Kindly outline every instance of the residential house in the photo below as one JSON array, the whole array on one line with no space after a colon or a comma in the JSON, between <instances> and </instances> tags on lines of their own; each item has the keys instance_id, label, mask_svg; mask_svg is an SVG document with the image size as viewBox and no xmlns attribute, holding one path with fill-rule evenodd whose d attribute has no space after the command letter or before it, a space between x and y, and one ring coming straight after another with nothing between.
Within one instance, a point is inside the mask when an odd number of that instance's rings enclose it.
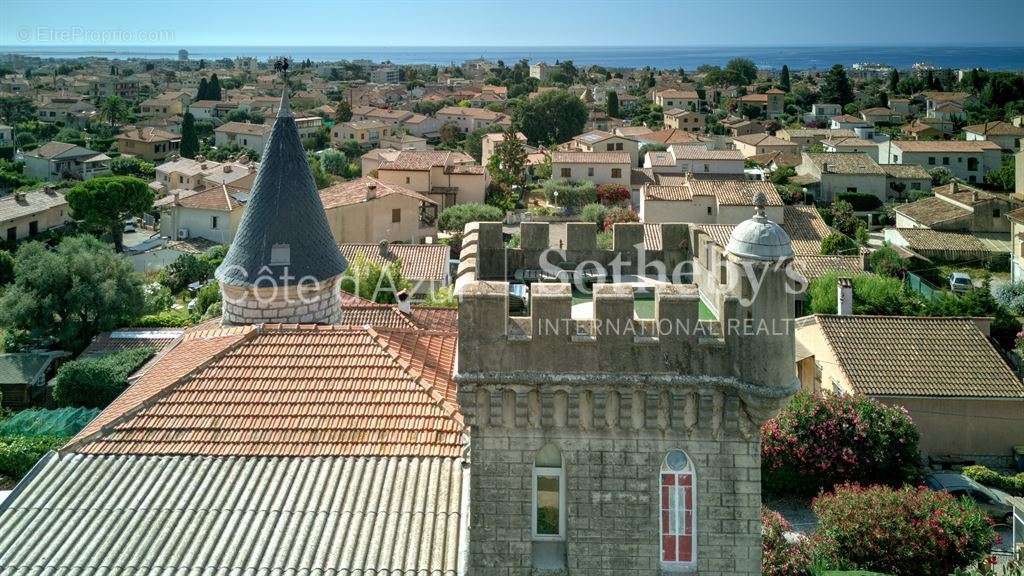
<instances>
[{"instance_id":1,"label":"residential house","mask_svg":"<svg viewBox=\"0 0 1024 576\"><path fill-rule=\"evenodd\" d=\"M355 141L365 148L371 148L379 146L383 137L391 136L393 132L398 129L392 125L386 124L378 120L359 120L335 124L331 131L331 145L339 148L343 142L349 140Z\"/></svg>"},{"instance_id":2,"label":"residential house","mask_svg":"<svg viewBox=\"0 0 1024 576\"><path fill-rule=\"evenodd\" d=\"M110 174L110 158L105 154L72 144L51 141L33 150L24 153L25 174L42 180L55 181L70 179L87 180L94 177Z\"/></svg>"},{"instance_id":3,"label":"residential house","mask_svg":"<svg viewBox=\"0 0 1024 576\"><path fill-rule=\"evenodd\" d=\"M195 159L172 156L170 160L155 167L156 178L150 185L162 193L174 190L200 190L211 184L219 184L247 186L245 182L254 176L258 164L245 157L224 163L207 160L200 156Z\"/></svg>"},{"instance_id":4,"label":"residential house","mask_svg":"<svg viewBox=\"0 0 1024 576\"><path fill-rule=\"evenodd\" d=\"M808 125L815 124L825 124L829 123L831 118L842 114L842 106L838 104L820 103L813 103L810 112L804 114L803 119L804 123Z\"/></svg>"},{"instance_id":5,"label":"residential house","mask_svg":"<svg viewBox=\"0 0 1024 576\"><path fill-rule=\"evenodd\" d=\"M857 137L833 137L821 142L825 152L836 153L860 153L868 155L875 162L879 162L879 144L871 140Z\"/></svg>"},{"instance_id":6,"label":"residential house","mask_svg":"<svg viewBox=\"0 0 1024 576\"><path fill-rule=\"evenodd\" d=\"M762 94L749 94L739 97L737 100L740 106L753 106L759 108L763 116L770 119L776 118L780 116L784 113L784 102L785 92L777 88L773 88Z\"/></svg>"},{"instance_id":7,"label":"residential house","mask_svg":"<svg viewBox=\"0 0 1024 576\"><path fill-rule=\"evenodd\" d=\"M597 184L616 184L629 188L633 160L628 152L606 152L562 151L553 151L551 155L552 169L552 178L579 181L589 180Z\"/></svg>"},{"instance_id":8,"label":"residential house","mask_svg":"<svg viewBox=\"0 0 1024 576\"><path fill-rule=\"evenodd\" d=\"M766 125L756 120L751 120L744 118L726 118L721 121L721 123L731 137L735 137L766 132Z\"/></svg>"},{"instance_id":9,"label":"residential house","mask_svg":"<svg viewBox=\"0 0 1024 576\"><path fill-rule=\"evenodd\" d=\"M904 98L897 98L890 96L887 103L888 108L896 115L902 118L911 115L910 99Z\"/></svg>"},{"instance_id":10,"label":"residential house","mask_svg":"<svg viewBox=\"0 0 1024 576\"><path fill-rule=\"evenodd\" d=\"M830 139L851 138L857 136L853 130L834 130L826 128L785 128L777 131L776 136L782 139L799 145L802 151L809 151L811 147L818 145L825 141Z\"/></svg>"},{"instance_id":11,"label":"residential house","mask_svg":"<svg viewBox=\"0 0 1024 576\"><path fill-rule=\"evenodd\" d=\"M401 126L411 134L415 136L423 138L437 134L439 127L438 121L435 117L418 114L414 114L402 121Z\"/></svg>"},{"instance_id":12,"label":"residential house","mask_svg":"<svg viewBox=\"0 0 1024 576\"><path fill-rule=\"evenodd\" d=\"M755 181L739 178L697 176L690 174L681 176L657 175L655 183L645 184L641 190L639 215L642 222L649 224L676 222L737 225L748 218L754 203L755 194L762 193L765 198L765 214L774 222L784 222L783 203L774 185L765 181Z\"/></svg>"},{"instance_id":13,"label":"residential house","mask_svg":"<svg viewBox=\"0 0 1024 576\"><path fill-rule=\"evenodd\" d=\"M612 133L594 130L574 137L571 141L564 145L564 149L588 152L626 152L630 157L631 167L639 166L639 153L640 143L635 139L617 135Z\"/></svg>"},{"instance_id":14,"label":"residential house","mask_svg":"<svg viewBox=\"0 0 1024 576\"><path fill-rule=\"evenodd\" d=\"M90 83L89 93L96 102L110 97L115 96L128 101L135 101L138 96L140 85L139 79L134 77L114 76L104 76L93 78Z\"/></svg>"},{"instance_id":15,"label":"residential house","mask_svg":"<svg viewBox=\"0 0 1024 576\"><path fill-rule=\"evenodd\" d=\"M192 100L188 92L170 92L162 94L156 97L144 100L139 104L140 108L140 115L149 117L156 116L166 116L183 115L187 109Z\"/></svg>"},{"instance_id":16,"label":"residential house","mask_svg":"<svg viewBox=\"0 0 1024 576\"><path fill-rule=\"evenodd\" d=\"M886 173L877 163L866 154L856 153L815 153L803 152L801 164L796 167L797 175L809 177L808 188L815 196L815 201L832 202L839 193L851 193L872 194L884 201L888 198Z\"/></svg>"},{"instance_id":17,"label":"residential house","mask_svg":"<svg viewBox=\"0 0 1024 576\"><path fill-rule=\"evenodd\" d=\"M376 178L385 183L403 186L435 200L441 210L457 203L483 203L488 177L485 168L477 164L472 157L462 152L444 151L399 151L390 160L385 158L376 169L377 173Z\"/></svg>"},{"instance_id":18,"label":"residential house","mask_svg":"<svg viewBox=\"0 0 1024 576\"><path fill-rule=\"evenodd\" d=\"M988 338L990 319L981 318L818 315L797 320L796 327L798 347L807 351L809 359L798 366L799 379L804 390L838 394L859 394L906 409L920 433L919 449L929 456L952 456L997 466L1010 465L1013 447L1021 442L1020 430L1024 430L1024 385Z\"/></svg>"},{"instance_id":19,"label":"residential house","mask_svg":"<svg viewBox=\"0 0 1024 576\"><path fill-rule=\"evenodd\" d=\"M205 184L203 188L198 190L174 189L154 203L154 207L160 215L159 223L160 235L180 240L201 238L220 244L229 245L236 235L244 210L244 206L249 197L249 187L240 187L217 184Z\"/></svg>"},{"instance_id":20,"label":"residential house","mask_svg":"<svg viewBox=\"0 0 1024 576\"><path fill-rule=\"evenodd\" d=\"M676 108L672 108L664 112L663 117L663 122L666 127L691 132L703 132L706 127L706 114L694 111Z\"/></svg>"},{"instance_id":21,"label":"residential house","mask_svg":"<svg viewBox=\"0 0 1024 576\"><path fill-rule=\"evenodd\" d=\"M536 78L542 82L545 82L549 80L552 73L559 69L558 67L549 65L543 62L541 62L530 65L530 77Z\"/></svg>"},{"instance_id":22,"label":"residential house","mask_svg":"<svg viewBox=\"0 0 1024 576\"><path fill-rule=\"evenodd\" d=\"M71 220L70 213L64 194L48 186L39 190L25 191L0 196L0 230L3 234L2 239L10 243L29 238L52 229L61 227Z\"/></svg>"},{"instance_id":23,"label":"residential house","mask_svg":"<svg viewBox=\"0 0 1024 576\"><path fill-rule=\"evenodd\" d=\"M918 195L930 193L932 189L932 182L931 175L922 167L913 165L881 164L880 166L886 174L887 186L887 197L892 199L901 200Z\"/></svg>"},{"instance_id":24,"label":"residential house","mask_svg":"<svg viewBox=\"0 0 1024 576\"><path fill-rule=\"evenodd\" d=\"M652 169L655 173L670 174L722 174L740 175L744 173L745 160L742 153L738 150L711 149L705 144L688 145L684 144L676 144L668 147L667 151L659 152L648 152L644 160L644 167Z\"/></svg>"},{"instance_id":25,"label":"residential house","mask_svg":"<svg viewBox=\"0 0 1024 576\"><path fill-rule=\"evenodd\" d=\"M427 139L404 132L398 132L382 136L379 142L379 146L398 150L416 150L425 151L433 149L428 144Z\"/></svg>"},{"instance_id":26,"label":"residential house","mask_svg":"<svg viewBox=\"0 0 1024 576\"><path fill-rule=\"evenodd\" d=\"M116 144L118 151L125 155L135 156L150 162L157 162L162 161L173 154L177 154L180 146L181 136L176 134L155 128L138 126L125 128L116 138Z\"/></svg>"},{"instance_id":27,"label":"residential house","mask_svg":"<svg viewBox=\"0 0 1024 576\"><path fill-rule=\"evenodd\" d=\"M851 130L858 128L867 128L872 127L872 123L865 120L863 118L846 114L831 117L830 125L829 127L834 130L842 129Z\"/></svg>"},{"instance_id":28,"label":"residential house","mask_svg":"<svg viewBox=\"0 0 1024 576\"><path fill-rule=\"evenodd\" d=\"M780 154L791 157L799 158L800 148L798 144L767 134L752 134L732 138L734 146L745 158L750 158L770 154ZM792 164L799 163L795 160Z\"/></svg>"},{"instance_id":29,"label":"residential house","mask_svg":"<svg viewBox=\"0 0 1024 576\"><path fill-rule=\"evenodd\" d=\"M489 165L490 157L494 154L496 146L505 139L504 133L488 133L483 135L481 149L482 149L481 164L485 167ZM528 145L526 136L520 132L516 132L517 139L523 144L527 151L527 153L536 152L537 149Z\"/></svg>"},{"instance_id":30,"label":"residential house","mask_svg":"<svg viewBox=\"0 0 1024 576\"><path fill-rule=\"evenodd\" d=\"M296 116L295 121L300 137L304 142L309 139L316 137L323 127L323 118L313 115L306 116Z\"/></svg>"},{"instance_id":31,"label":"residential house","mask_svg":"<svg viewBox=\"0 0 1024 576\"><path fill-rule=\"evenodd\" d=\"M942 131L932 125L917 119L900 127L900 131L911 139L916 140L929 140L938 138L942 136Z\"/></svg>"},{"instance_id":32,"label":"residential house","mask_svg":"<svg viewBox=\"0 0 1024 576\"><path fill-rule=\"evenodd\" d=\"M197 100L188 105L188 112L191 113L196 120L202 120L206 119L210 120L223 118L229 112L240 107L239 103L213 100Z\"/></svg>"},{"instance_id":33,"label":"residential house","mask_svg":"<svg viewBox=\"0 0 1024 576\"><path fill-rule=\"evenodd\" d=\"M998 144L988 141L933 141L893 140L886 148L888 152L888 164L915 164L931 170L941 166L949 170L955 178L971 183L981 183L988 172L1001 167L1001 148Z\"/></svg>"},{"instance_id":34,"label":"residential house","mask_svg":"<svg viewBox=\"0 0 1024 576\"><path fill-rule=\"evenodd\" d=\"M247 122L237 122L231 121L214 128L215 146L222 147L236 145L244 149L252 150L262 154L271 129L271 125L265 124L255 124Z\"/></svg>"},{"instance_id":35,"label":"residential house","mask_svg":"<svg viewBox=\"0 0 1024 576\"><path fill-rule=\"evenodd\" d=\"M452 283L449 263L451 256L450 246L442 244L410 244L383 240L378 243L340 243L338 247L345 259L350 263L360 256L377 265L382 266L396 262L401 262L402 276L410 281L412 285L408 292L414 297L424 297L433 292Z\"/></svg>"},{"instance_id":36,"label":"residential house","mask_svg":"<svg viewBox=\"0 0 1024 576\"><path fill-rule=\"evenodd\" d=\"M477 129L493 125L508 126L512 123L510 117L502 113L494 112L488 109L448 106L441 109L435 114L438 124L438 129L445 124L455 124L461 132L468 133Z\"/></svg>"},{"instance_id":37,"label":"residential house","mask_svg":"<svg viewBox=\"0 0 1024 576\"><path fill-rule=\"evenodd\" d=\"M903 117L887 107L874 107L862 110L860 114L861 118L872 126L882 123L887 124L902 122Z\"/></svg>"},{"instance_id":38,"label":"residential house","mask_svg":"<svg viewBox=\"0 0 1024 576\"><path fill-rule=\"evenodd\" d=\"M934 230L976 233L1009 233L1012 225L1007 217L1012 209L1012 204L1007 198L977 189L954 180L949 184L932 189L934 195L906 204L900 204L895 207L897 228L929 228Z\"/></svg>"},{"instance_id":39,"label":"residential house","mask_svg":"<svg viewBox=\"0 0 1024 576\"><path fill-rule=\"evenodd\" d=\"M44 102L37 106L36 117L40 122L49 123L59 122L80 128L84 128L99 115L95 106L81 95L68 93L59 93L45 98Z\"/></svg>"},{"instance_id":40,"label":"residential house","mask_svg":"<svg viewBox=\"0 0 1024 576\"><path fill-rule=\"evenodd\" d=\"M700 111L700 102L698 93L694 90L665 89L656 91L652 93L652 100L656 105L660 106L665 110L676 108L684 110Z\"/></svg>"},{"instance_id":41,"label":"residential house","mask_svg":"<svg viewBox=\"0 0 1024 576\"><path fill-rule=\"evenodd\" d=\"M319 191L320 196L335 243L373 244L382 241L397 241L416 244L436 234L436 221L438 214L438 205L435 200L401 185L387 183L370 176L364 176L355 180L335 184Z\"/></svg>"},{"instance_id":42,"label":"residential house","mask_svg":"<svg viewBox=\"0 0 1024 576\"><path fill-rule=\"evenodd\" d=\"M996 144L1006 153L1011 154L1021 149L1020 140L1024 138L1024 126L1015 126L1010 123L1002 121L993 121L964 127L965 140L970 141L989 141Z\"/></svg>"},{"instance_id":43,"label":"residential house","mask_svg":"<svg viewBox=\"0 0 1024 576\"><path fill-rule=\"evenodd\" d=\"M1006 252L1006 244L989 238L982 238L974 234L936 230L929 228L913 227L911 228L884 228L883 233L884 241L894 246L905 248L924 258L948 262L961 262L974 263L987 261Z\"/></svg>"}]
</instances>

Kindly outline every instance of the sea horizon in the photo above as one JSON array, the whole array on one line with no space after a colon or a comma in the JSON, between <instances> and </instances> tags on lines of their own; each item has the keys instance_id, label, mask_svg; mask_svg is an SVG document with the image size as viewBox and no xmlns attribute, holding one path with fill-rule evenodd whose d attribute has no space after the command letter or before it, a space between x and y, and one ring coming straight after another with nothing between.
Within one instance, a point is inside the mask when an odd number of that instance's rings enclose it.
<instances>
[{"instance_id":1,"label":"sea horizon","mask_svg":"<svg viewBox=\"0 0 1024 576\"><path fill-rule=\"evenodd\" d=\"M387 61L400 65L421 64L444 66L478 58L504 61L507 65L526 57L531 63L572 60L577 65L598 65L615 68L695 69L702 65L723 65L730 59L738 57L749 58L762 69L775 70L785 64L794 70L822 70L835 64L878 63L906 70L918 63L927 63L940 68L983 68L993 70L1024 70L1024 46L999 45L847 46L584 46L294 46L272 45L232 46L225 45L193 46L150 45L128 46L91 45L87 46L45 46L9 45L0 47L0 54L47 58L105 58L113 60L146 59L177 59L179 49L188 50L190 60L248 57L264 60L284 56L297 60L328 62L360 60Z\"/></svg>"}]
</instances>

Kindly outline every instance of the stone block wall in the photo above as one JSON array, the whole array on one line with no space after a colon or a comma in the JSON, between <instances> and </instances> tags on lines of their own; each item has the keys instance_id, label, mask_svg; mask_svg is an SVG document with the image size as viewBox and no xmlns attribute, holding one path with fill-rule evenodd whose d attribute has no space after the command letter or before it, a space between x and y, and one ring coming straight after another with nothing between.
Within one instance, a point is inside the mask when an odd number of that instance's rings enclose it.
<instances>
[{"instance_id":1,"label":"stone block wall","mask_svg":"<svg viewBox=\"0 0 1024 576\"><path fill-rule=\"evenodd\" d=\"M542 393L539 414L531 414L529 393L516 392L515 409L509 409L509 392L486 386L460 390L460 397L473 422L471 437L471 510L469 571L473 574L502 576L542 574L532 568L532 472L535 453L550 442L561 450L566 486L565 574L595 576L633 576L678 573L663 571L660 563L659 482L662 462L669 450L684 450L695 465L696 497L697 571L702 576L753 576L760 573L760 448L758 432L743 425L743 402L735 395L689 389L676 390L684 396L692 392L696 401L689 405L676 392L668 395L670 407L664 409L665 390L647 389L636 396L624 393L618 402L609 403L602 391L566 389L567 398L558 403L551 392ZM476 410L480 388L490 389L490 409ZM633 398L643 405L636 420ZM611 418L608 413L616 407L618 416Z\"/></svg>"},{"instance_id":2,"label":"stone block wall","mask_svg":"<svg viewBox=\"0 0 1024 576\"><path fill-rule=\"evenodd\" d=\"M314 289L300 291L289 288L282 288L273 290L235 287L222 284L222 324L227 325L241 325L271 323L302 324L336 324L342 322L338 278L323 282Z\"/></svg>"}]
</instances>

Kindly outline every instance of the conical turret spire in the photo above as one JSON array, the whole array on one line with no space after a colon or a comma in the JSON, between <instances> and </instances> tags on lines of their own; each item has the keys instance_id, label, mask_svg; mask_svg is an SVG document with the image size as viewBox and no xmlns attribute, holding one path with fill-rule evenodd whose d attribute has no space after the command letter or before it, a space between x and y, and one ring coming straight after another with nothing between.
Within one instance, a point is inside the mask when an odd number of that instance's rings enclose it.
<instances>
[{"instance_id":1,"label":"conical turret spire","mask_svg":"<svg viewBox=\"0 0 1024 576\"><path fill-rule=\"evenodd\" d=\"M237 233L223 262L215 275L222 284L242 287L274 285L280 287L297 285L301 282L322 281L338 277L348 266L336 245L311 173L297 127L291 112L286 89L282 97L280 110L264 149L261 162Z\"/></svg>"}]
</instances>

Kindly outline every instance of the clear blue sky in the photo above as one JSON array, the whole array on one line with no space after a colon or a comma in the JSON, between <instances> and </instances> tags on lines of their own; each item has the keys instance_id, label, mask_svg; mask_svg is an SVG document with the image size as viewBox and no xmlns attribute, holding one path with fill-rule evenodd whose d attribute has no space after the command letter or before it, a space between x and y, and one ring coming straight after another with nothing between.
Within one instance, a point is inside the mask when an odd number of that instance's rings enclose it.
<instances>
[{"instance_id":1,"label":"clear blue sky","mask_svg":"<svg viewBox=\"0 0 1024 576\"><path fill-rule=\"evenodd\" d=\"M549 2L490 0L369 0L361 2L317 0L209 0L205 1L143 0L0 0L0 45L164 45L178 47L214 45L269 46L685 46L859 45L896 46L1024 45L1024 0L706 0L553 0Z\"/></svg>"}]
</instances>

